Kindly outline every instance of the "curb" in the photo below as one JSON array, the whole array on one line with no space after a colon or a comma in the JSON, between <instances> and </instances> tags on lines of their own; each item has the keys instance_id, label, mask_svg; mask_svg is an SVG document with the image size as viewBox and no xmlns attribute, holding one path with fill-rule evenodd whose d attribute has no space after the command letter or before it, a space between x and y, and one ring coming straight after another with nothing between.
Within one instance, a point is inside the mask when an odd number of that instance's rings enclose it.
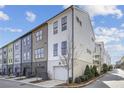
<instances>
[{"instance_id":1,"label":"curb","mask_svg":"<svg viewBox=\"0 0 124 93\"><path fill-rule=\"evenodd\" d=\"M108 73L104 74L88 82L84 84L75 85L73 86L74 85L70 86L55 86L55 88L80 88L88 85L92 83L98 79L102 77Z\"/></svg>"}]
</instances>

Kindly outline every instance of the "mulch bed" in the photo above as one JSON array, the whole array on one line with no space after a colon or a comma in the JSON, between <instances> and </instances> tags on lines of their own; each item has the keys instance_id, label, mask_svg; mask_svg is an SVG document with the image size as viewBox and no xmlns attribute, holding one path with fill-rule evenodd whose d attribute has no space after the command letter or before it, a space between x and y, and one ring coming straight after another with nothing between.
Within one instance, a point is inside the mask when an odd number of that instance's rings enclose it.
<instances>
[{"instance_id":1,"label":"mulch bed","mask_svg":"<svg viewBox=\"0 0 124 93\"><path fill-rule=\"evenodd\" d=\"M34 81L29 82L31 83L39 83L45 81L43 80L36 80Z\"/></svg>"},{"instance_id":2,"label":"mulch bed","mask_svg":"<svg viewBox=\"0 0 124 93\"><path fill-rule=\"evenodd\" d=\"M8 77L5 79L10 79L15 77Z\"/></svg>"},{"instance_id":3,"label":"mulch bed","mask_svg":"<svg viewBox=\"0 0 124 93\"><path fill-rule=\"evenodd\" d=\"M20 79L15 79L18 80L23 80L27 78L18 78Z\"/></svg>"},{"instance_id":4,"label":"mulch bed","mask_svg":"<svg viewBox=\"0 0 124 93\"><path fill-rule=\"evenodd\" d=\"M77 83L73 83L69 84L65 83L64 84L56 85L59 86L64 86L68 87L80 85ZM80 84L84 84L87 83L92 80L96 79L98 77L94 77L94 78L88 80L80 83Z\"/></svg>"}]
</instances>

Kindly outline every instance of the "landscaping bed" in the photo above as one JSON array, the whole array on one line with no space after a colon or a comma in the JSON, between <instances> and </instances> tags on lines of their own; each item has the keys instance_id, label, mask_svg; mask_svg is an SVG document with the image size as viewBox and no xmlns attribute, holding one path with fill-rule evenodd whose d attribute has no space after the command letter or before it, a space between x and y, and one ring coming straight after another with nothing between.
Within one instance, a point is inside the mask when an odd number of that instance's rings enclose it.
<instances>
[{"instance_id":1,"label":"landscaping bed","mask_svg":"<svg viewBox=\"0 0 124 93\"><path fill-rule=\"evenodd\" d=\"M44 82L44 80L36 80L34 81L29 82L31 83L37 83Z\"/></svg>"},{"instance_id":2,"label":"landscaping bed","mask_svg":"<svg viewBox=\"0 0 124 93\"><path fill-rule=\"evenodd\" d=\"M107 64L103 64L102 67L102 69L100 73L98 73L97 68L95 65L91 66L87 65L84 72L81 76L76 77L74 81L73 81L72 77L71 79L70 77L68 82L70 83L58 85L57 87L65 87L66 88L67 87L72 88L76 88L83 87L89 84L90 84L98 79L104 75L106 74L104 73L108 73L107 72L112 70L112 67L110 66L105 65Z\"/></svg>"},{"instance_id":3,"label":"landscaping bed","mask_svg":"<svg viewBox=\"0 0 124 93\"><path fill-rule=\"evenodd\" d=\"M9 79L14 78L16 77L10 76L9 76L5 79Z\"/></svg>"},{"instance_id":4,"label":"landscaping bed","mask_svg":"<svg viewBox=\"0 0 124 93\"><path fill-rule=\"evenodd\" d=\"M76 88L83 87L95 81L99 78L103 76L104 74L97 77L95 77L89 80L82 82L78 84L79 83L75 83L67 84L68 83L57 85L57 87L61 87L70 88Z\"/></svg>"},{"instance_id":5,"label":"landscaping bed","mask_svg":"<svg viewBox=\"0 0 124 93\"><path fill-rule=\"evenodd\" d=\"M15 79L18 80L23 80L28 78L17 78L19 79Z\"/></svg>"}]
</instances>

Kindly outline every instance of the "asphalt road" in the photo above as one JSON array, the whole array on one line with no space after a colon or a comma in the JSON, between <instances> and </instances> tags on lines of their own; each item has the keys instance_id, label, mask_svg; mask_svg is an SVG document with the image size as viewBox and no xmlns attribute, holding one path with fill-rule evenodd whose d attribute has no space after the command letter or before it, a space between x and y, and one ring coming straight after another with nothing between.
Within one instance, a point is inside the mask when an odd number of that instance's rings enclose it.
<instances>
[{"instance_id":1,"label":"asphalt road","mask_svg":"<svg viewBox=\"0 0 124 93\"><path fill-rule=\"evenodd\" d=\"M0 88L39 88L39 87L34 85L22 83L8 80L0 79Z\"/></svg>"},{"instance_id":2,"label":"asphalt road","mask_svg":"<svg viewBox=\"0 0 124 93\"><path fill-rule=\"evenodd\" d=\"M116 69L112 71L107 73L108 74L106 74L101 78L97 80L91 84L84 87L85 88L124 88L124 71L120 69Z\"/></svg>"}]
</instances>

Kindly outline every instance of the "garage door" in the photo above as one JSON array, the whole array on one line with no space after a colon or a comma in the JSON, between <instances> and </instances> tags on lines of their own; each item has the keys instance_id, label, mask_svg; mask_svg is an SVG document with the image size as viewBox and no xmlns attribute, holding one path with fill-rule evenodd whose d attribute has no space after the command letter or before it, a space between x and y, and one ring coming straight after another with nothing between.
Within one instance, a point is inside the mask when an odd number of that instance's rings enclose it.
<instances>
[{"instance_id":1,"label":"garage door","mask_svg":"<svg viewBox=\"0 0 124 93\"><path fill-rule=\"evenodd\" d=\"M55 80L67 80L67 78L68 76L66 67L55 67L54 70Z\"/></svg>"}]
</instances>

